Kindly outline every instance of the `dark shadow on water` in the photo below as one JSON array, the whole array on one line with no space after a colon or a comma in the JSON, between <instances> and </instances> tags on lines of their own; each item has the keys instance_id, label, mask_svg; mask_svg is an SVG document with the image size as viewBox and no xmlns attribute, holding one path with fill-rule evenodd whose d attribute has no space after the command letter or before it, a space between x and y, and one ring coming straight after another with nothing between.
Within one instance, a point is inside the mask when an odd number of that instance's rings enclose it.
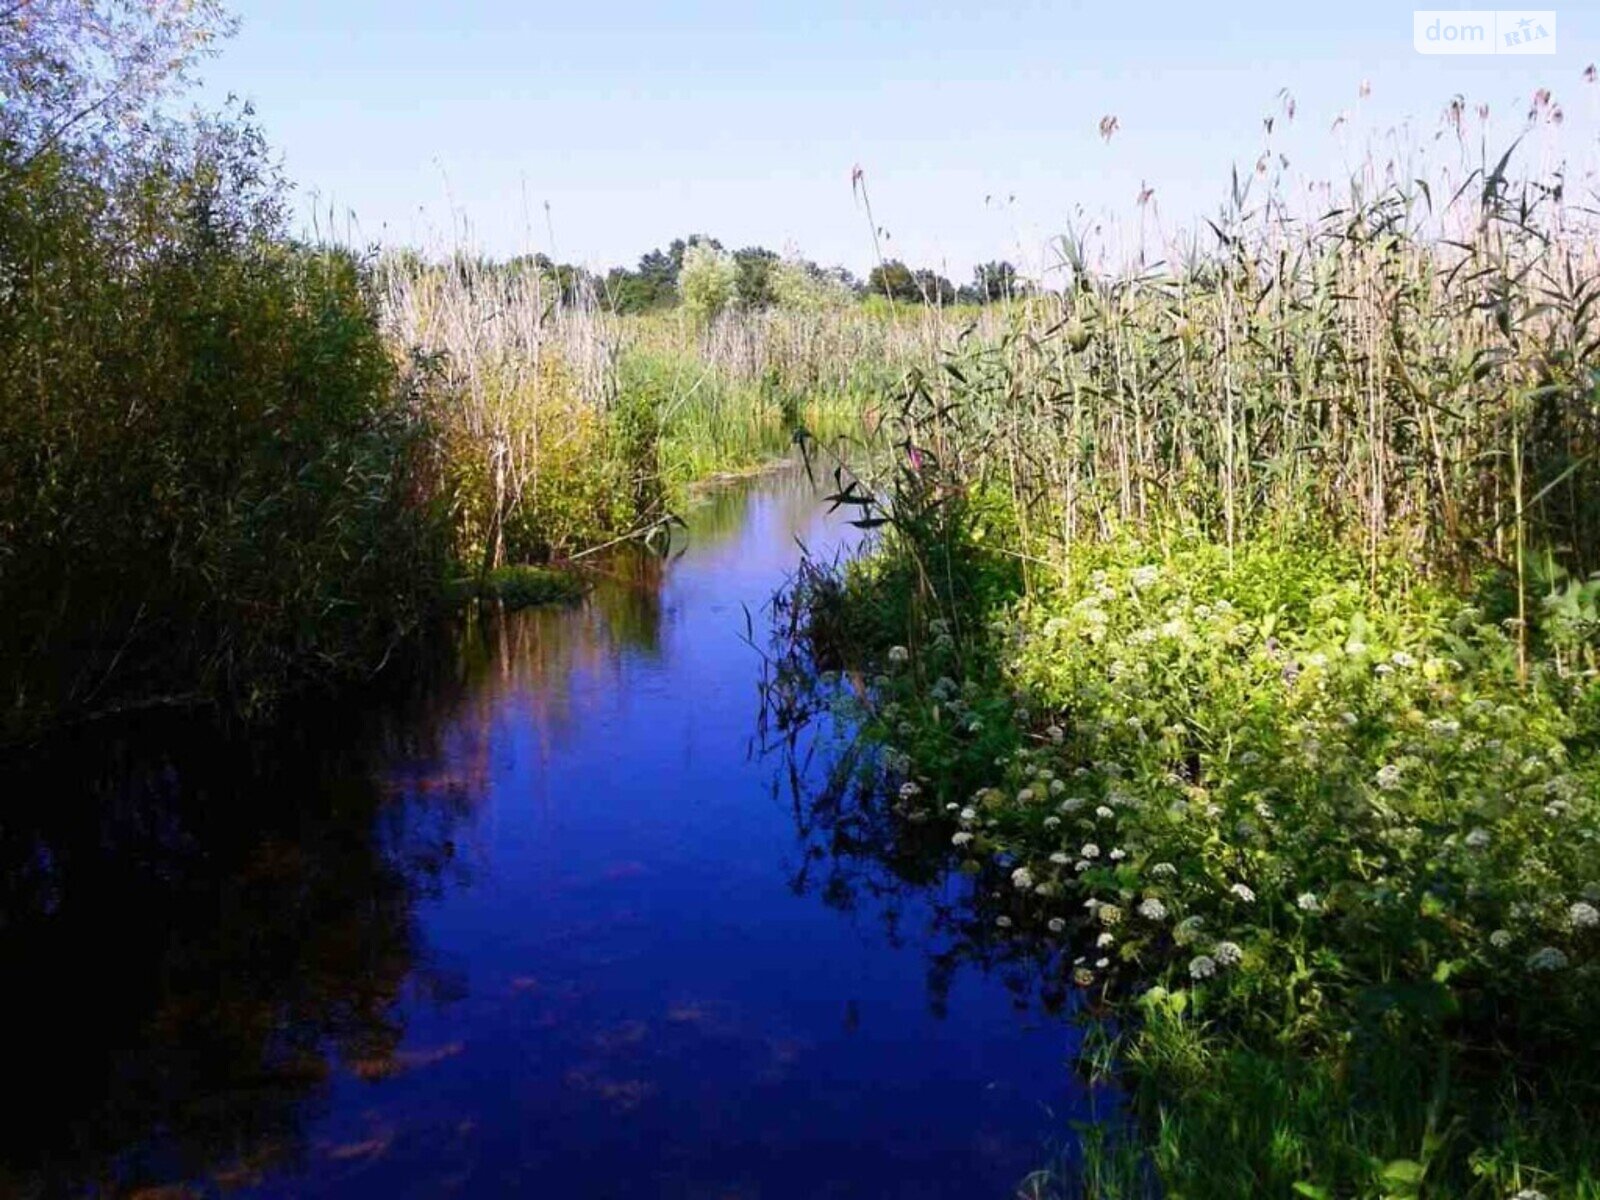
<instances>
[{"instance_id":1,"label":"dark shadow on water","mask_svg":"<svg viewBox=\"0 0 1600 1200\"><path fill-rule=\"evenodd\" d=\"M452 832L471 793L450 783L409 799L404 811L370 771L375 758L406 747L395 725L351 730L345 720L248 742L190 723L145 717L116 731L52 746L5 770L0 831L4 895L0 910L0 959L8 984L8 1075L19 1087L0 1130L0 1191L55 1194L93 1183L114 1194L145 1180L235 1172L247 1175L303 1155L306 1117L331 1070L381 1071L402 1040L395 1004L403 988L446 994L452 981L426 967L415 917L416 903L444 885L453 861Z\"/></svg>"},{"instance_id":2,"label":"dark shadow on water","mask_svg":"<svg viewBox=\"0 0 1600 1200\"><path fill-rule=\"evenodd\" d=\"M0 1195L128 1194L176 1180L204 1180L228 1190L307 1163L310 1134L336 1072L375 1082L417 1065L403 1046L406 1002L435 1006L460 999L462 981L430 960L417 906L471 880L455 840L485 790L491 751L483 730L508 690L534 697L540 719L555 735L573 722L566 680L601 661L613 641L650 655L659 651L661 560L623 552L606 564L607 579L586 611L473 612L437 631L434 645L393 671L384 685L336 701L311 699L269 730L245 730L192 714L150 712L96 724L0 760L0 969L8 982L7 1063L12 1082L25 1081L0 1129Z\"/></svg>"},{"instance_id":3,"label":"dark shadow on water","mask_svg":"<svg viewBox=\"0 0 1600 1200\"><path fill-rule=\"evenodd\" d=\"M773 790L789 806L802 854L790 883L794 891L853 918L866 914L881 923L888 945L913 947L925 961L928 1005L935 1018L947 1018L952 987L963 974L1000 982L1014 1011L1068 1024L1090 1015L1080 1008L1081 993L1069 987L1071 948L1042 930L1011 925L1006 862L980 874L965 874L951 845L948 823L929 820L921 805L901 803L873 748L853 733L862 685L836 673L815 670L804 649L783 642L780 634L763 688L763 755L775 763ZM1082 1103L1064 1118L1060 1145L1040 1148L1040 1170L1070 1169L1076 1157L1067 1126L1075 1122L1122 1127L1128 1118L1116 1089L1083 1079L1077 1098Z\"/></svg>"}]
</instances>

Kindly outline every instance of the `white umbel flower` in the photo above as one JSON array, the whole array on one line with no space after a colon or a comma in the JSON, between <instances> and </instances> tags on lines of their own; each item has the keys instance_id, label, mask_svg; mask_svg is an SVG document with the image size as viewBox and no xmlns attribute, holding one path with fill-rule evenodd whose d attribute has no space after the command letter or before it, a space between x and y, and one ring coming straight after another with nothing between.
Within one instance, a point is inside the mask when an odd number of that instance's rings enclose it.
<instances>
[{"instance_id":1,"label":"white umbel flower","mask_svg":"<svg viewBox=\"0 0 1600 1200\"><path fill-rule=\"evenodd\" d=\"M1569 961L1565 953L1556 947L1544 946L1531 953L1526 961L1527 969L1534 972L1554 972L1564 969Z\"/></svg>"},{"instance_id":2,"label":"white umbel flower","mask_svg":"<svg viewBox=\"0 0 1600 1200\"><path fill-rule=\"evenodd\" d=\"M1144 900L1138 905L1137 911L1139 915L1150 921L1163 921L1167 915L1167 909L1160 899L1152 897Z\"/></svg>"}]
</instances>

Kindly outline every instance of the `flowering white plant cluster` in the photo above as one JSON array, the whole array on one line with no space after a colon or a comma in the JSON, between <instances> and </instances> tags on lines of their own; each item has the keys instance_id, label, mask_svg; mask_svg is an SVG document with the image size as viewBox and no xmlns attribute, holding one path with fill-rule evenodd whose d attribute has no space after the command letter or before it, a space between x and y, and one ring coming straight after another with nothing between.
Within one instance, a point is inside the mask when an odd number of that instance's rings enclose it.
<instances>
[{"instance_id":1,"label":"flowering white plant cluster","mask_svg":"<svg viewBox=\"0 0 1600 1200\"><path fill-rule=\"evenodd\" d=\"M1309 577L1292 561L1226 564L1198 552L1195 561L1116 563L1074 576L1076 588L1032 610L1006 633L1015 708L1044 714L1019 746L992 762L988 784L959 802L950 841L977 871L989 856L1005 855L1013 917L1092 949L1072 972L1083 986L1102 983L1105 953L1115 943L1117 971L1172 972L1171 985L1229 990L1242 972L1272 983L1323 962L1340 961L1349 978L1413 971L1424 980L1448 956L1452 978L1503 991L1531 979L1561 986L1588 976L1578 965L1600 962L1600 853L1584 829L1600 828L1599 789L1567 760L1560 710L1517 682L1513 643L1498 628L1457 623L1453 637L1475 639L1473 672L1429 641L1441 618L1372 611L1361 579ZM979 701L947 658L932 650L917 683L951 745L980 737L944 713ZM1415 941L1383 946L1356 931L1410 927ZM1412 944L1432 949L1410 960Z\"/></svg>"}]
</instances>

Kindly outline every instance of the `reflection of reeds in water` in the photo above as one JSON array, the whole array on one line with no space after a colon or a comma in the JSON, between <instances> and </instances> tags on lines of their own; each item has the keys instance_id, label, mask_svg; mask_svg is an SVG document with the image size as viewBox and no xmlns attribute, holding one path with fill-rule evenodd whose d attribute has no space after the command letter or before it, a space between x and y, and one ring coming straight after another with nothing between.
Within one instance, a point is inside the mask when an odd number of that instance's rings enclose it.
<instances>
[{"instance_id":1,"label":"reflection of reeds in water","mask_svg":"<svg viewBox=\"0 0 1600 1200\"><path fill-rule=\"evenodd\" d=\"M830 525L825 497L831 486L826 472L815 455L809 469L797 457L736 485L705 490L693 500L686 513L688 527L681 540L702 554L736 544L742 556L757 555L772 562L778 581L798 563L798 545L819 534L831 540L855 541L842 516Z\"/></svg>"},{"instance_id":2,"label":"reflection of reeds in water","mask_svg":"<svg viewBox=\"0 0 1600 1200\"><path fill-rule=\"evenodd\" d=\"M769 676L763 699L768 706L764 752L773 765L772 788L790 806L800 850L790 885L796 894L813 896L832 909L877 919L894 945L915 947L925 958L929 1009L938 1017L946 1016L951 988L965 970L999 977L1019 1012L1035 1008L1055 1014L1068 1010L1072 1001L1062 968L1062 946L1047 939L1020 935L996 925L997 908L984 899L990 889L962 876L945 831L928 823L887 790L873 755L833 720L850 688L831 675L800 667L798 658L788 661L790 675L780 682Z\"/></svg>"},{"instance_id":3,"label":"reflection of reeds in water","mask_svg":"<svg viewBox=\"0 0 1600 1200\"><path fill-rule=\"evenodd\" d=\"M716 576L731 554L744 564L772 562L771 586L776 586L799 555L797 542L814 526L821 508L817 486L804 471L791 467L703 492L688 512L686 524L660 555L632 545L623 545L584 563L594 585L582 605L505 613L493 608L475 611L459 627L455 660L457 698L452 711L452 752L458 773L486 772L493 726L511 707L535 721L546 741L562 739L581 719L574 709L574 679L619 673L621 659L659 660L663 652L665 616L663 593L672 572L685 569ZM729 616L730 635L744 631L736 608Z\"/></svg>"},{"instance_id":4,"label":"reflection of reeds in water","mask_svg":"<svg viewBox=\"0 0 1600 1200\"><path fill-rule=\"evenodd\" d=\"M462 623L456 640L459 689L450 720L451 757L458 771L486 776L494 726L513 705L537 724L545 740L560 740L581 719L574 710L573 682L579 675L594 676L616 671L622 653L653 658L659 654L663 619L661 594L667 563L659 556L632 546L622 546L587 565L595 584L582 604L506 612L491 608L474 611Z\"/></svg>"},{"instance_id":5,"label":"reflection of reeds in water","mask_svg":"<svg viewBox=\"0 0 1600 1200\"><path fill-rule=\"evenodd\" d=\"M452 984L420 968L415 904L438 889L453 860L453 831L463 812L459 788L419 786L402 805L381 784L381 766L397 744L427 749L414 713L353 719L343 712L245 742L190 720L144 720L79 736L0 769L7 810L0 862L6 890L0 936L0 971L27 983L11 995L12 1021L28 1035L14 1043L10 1066L29 1083L28 1101L0 1129L0 1194L126 1194L200 1178L222 1187L242 1185L308 1153L304 1103L338 1070L393 1073L411 1065L398 1050L405 1031L397 1006L402 984L437 993Z\"/></svg>"}]
</instances>

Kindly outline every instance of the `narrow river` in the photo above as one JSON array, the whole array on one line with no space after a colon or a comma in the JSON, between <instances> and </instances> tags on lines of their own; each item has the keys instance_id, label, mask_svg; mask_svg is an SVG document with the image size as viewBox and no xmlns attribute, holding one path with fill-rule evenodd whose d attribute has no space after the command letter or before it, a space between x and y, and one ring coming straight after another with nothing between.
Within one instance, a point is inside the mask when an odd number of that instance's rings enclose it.
<instances>
[{"instance_id":1,"label":"narrow river","mask_svg":"<svg viewBox=\"0 0 1600 1200\"><path fill-rule=\"evenodd\" d=\"M1040 971L962 926L967 882L936 854L917 860L817 784L840 739L822 726L788 750L764 751L756 735L762 658L747 640L746 610L763 645L770 597L799 562L798 541L827 554L849 541L842 514L829 515L802 473L789 471L706 499L667 561L623 558L580 608L527 613L469 632L430 670L382 698L317 708L270 737L243 742L155 716L80 735L6 770L0 932L16 1110L0 1135L0 1193L118 1195L696 1197L1006 1197L1067 1138L1093 1099L1071 1073L1074 1028L1039 1002Z\"/></svg>"}]
</instances>

